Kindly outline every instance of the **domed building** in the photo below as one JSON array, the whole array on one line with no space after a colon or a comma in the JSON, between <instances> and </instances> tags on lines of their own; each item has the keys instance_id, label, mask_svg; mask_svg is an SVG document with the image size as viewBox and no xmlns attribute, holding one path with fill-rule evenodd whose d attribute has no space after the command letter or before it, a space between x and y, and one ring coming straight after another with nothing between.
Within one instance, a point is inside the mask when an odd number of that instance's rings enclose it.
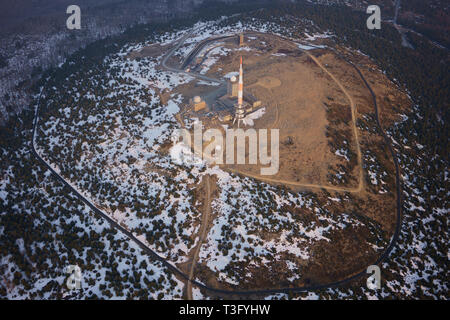
<instances>
[{"instance_id":1,"label":"domed building","mask_svg":"<svg viewBox=\"0 0 450 320\"><path fill-rule=\"evenodd\" d=\"M238 80L236 76L232 76L228 82L227 93L229 97L233 98L238 96L238 92L239 88Z\"/></svg>"},{"instance_id":2,"label":"domed building","mask_svg":"<svg viewBox=\"0 0 450 320\"><path fill-rule=\"evenodd\" d=\"M207 106L205 100L204 102L200 96L195 96L190 102L190 103L196 113L197 112L206 109Z\"/></svg>"}]
</instances>

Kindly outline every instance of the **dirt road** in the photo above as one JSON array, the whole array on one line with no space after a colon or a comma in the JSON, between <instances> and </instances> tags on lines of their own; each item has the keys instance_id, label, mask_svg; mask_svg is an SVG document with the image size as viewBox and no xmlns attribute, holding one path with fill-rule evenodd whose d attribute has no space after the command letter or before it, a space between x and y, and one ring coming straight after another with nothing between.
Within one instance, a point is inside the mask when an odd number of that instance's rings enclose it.
<instances>
[{"instance_id":1,"label":"dirt road","mask_svg":"<svg viewBox=\"0 0 450 320\"><path fill-rule=\"evenodd\" d=\"M269 183L284 184L292 186L303 187L311 189L323 189L333 191L347 192L354 193L358 193L362 191L364 187L364 180L361 151L360 147L358 131L356 125L356 106L352 97L338 79L324 67L318 59L306 51L303 51L326 73L327 73L339 87L349 101L350 102L352 117L352 128L355 138L357 154L357 158L359 169L359 182L357 188L351 188L332 186L314 184L298 183L298 182L280 179L276 179L263 176L250 174L246 172L234 169L229 169L227 170ZM277 123L276 119L275 123Z\"/></svg>"},{"instance_id":2,"label":"dirt road","mask_svg":"<svg viewBox=\"0 0 450 320\"><path fill-rule=\"evenodd\" d=\"M189 281L187 281L187 300L193 300L192 295L192 282L194 275L195 266L196 266L201 247L205 239L206 238L210 214L211 214L211 180L210 176L206 175L204 176L206 188L206 194L203 206L203 210L201 226L199 238L199 242L195 249L191 264L189 275Z\"/></svg>"}]
</instances>

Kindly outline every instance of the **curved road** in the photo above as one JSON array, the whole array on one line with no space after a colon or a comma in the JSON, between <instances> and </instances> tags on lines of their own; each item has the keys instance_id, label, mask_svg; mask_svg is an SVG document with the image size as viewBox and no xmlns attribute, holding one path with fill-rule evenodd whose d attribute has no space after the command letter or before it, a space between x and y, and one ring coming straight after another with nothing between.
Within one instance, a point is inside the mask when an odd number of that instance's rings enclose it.
<instances>
[{"instance_id":1,"label":"curved road","mask_svg":"<svg viewBox=\"0 0 450 320\"><path fill-rule=\"evenodd\" d=\"M167 65L167 60L184 44L185 40L191 36L195 31L196 30L192 30L192 31L183 37L179 40L177 45L169 51L169 52L163 59L161 63L161 64L166 70L171 71L177 73L181 73L187 75L189 75L202 80L213 82L221 84L226 84L226 81L224 81L213 78L199 74L190 72L187 72L182 69L171 67ZM194 50L200 51L199 46L197 46ZM220 37L222 38L215 38L214 41L224 38L225 37ZM213 40L209 40L210 43ZM192 55L192 53L188 56L188 57Z\"/></svg>"},{"instance_id":2,"label":"curved road","mask_svg":"<svg viewBox=\"0 0 450 320\"><path fill-rule=\"evenodd\" d=\"M365 269L347 278L334 282L317 285L312 285L300 287L292 287L241 291L243 290L227 290L210 287L192 279L164 258L159 255L140 240L132 233L120 225L79 192L74 186L60 175L36 150L35 140L38 127L38 123L41 100L42 95L46 88L45 85L41 90L37 103L33 125L31 152L38 160L45 167L52 173L54 177L73 192L83 202L93 210L93 212L109 222L110 225L123 233L131 240L137 244L141 249L151 257L159 261L172 272L186 281L190 281L192 285L215 294L247 296L250 295L265 295L277 293L283 293L309 291L340 286L367 275ZM377 125L383 138L389 149L394 161L396 172L397 212L397 222L394 234L389 244L380 256L373 264L379 264L387 258L394 248L400 233L402 218L402 202L400 178L400 171L397 157L391 144L391 141L384 131L380 123L378 109L375 95L370 86L359 69L349 61L345 60L355 69L370 92L373 99ZM206 77L200 75L194 75L202 79ZM181 72L174 67L172 71ZM217 82L214 78L206 80ZM163 62L163 66L167 60L167 57ZM185 35L184 39L188 38Z\"/></svg>"}]
</instances>

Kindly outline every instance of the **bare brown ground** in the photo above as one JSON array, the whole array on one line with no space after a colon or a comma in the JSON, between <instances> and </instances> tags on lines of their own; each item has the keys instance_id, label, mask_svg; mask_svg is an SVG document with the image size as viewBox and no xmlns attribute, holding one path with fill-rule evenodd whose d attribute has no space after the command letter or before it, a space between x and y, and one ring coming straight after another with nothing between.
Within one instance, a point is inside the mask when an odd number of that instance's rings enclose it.
<instances>
[{"instance_id":1,"label":"bare brown ground","mask_svg":"<svg viewBox=\"0 0 450 320\"><path fill-rule=\"evenodd\" d=\"M333 190L339 190L339 186L331 186L327 179L328 167L345 162L343 158L331 152L326 135L326 128L328 124L324 102L330 97L344 108L351 109L351 103L340 85L322 68L308 55L281 56L273 55L286 45L276 41L270 45L272 49L268 52L258 51L257 55L253 53L241 52L230 54L216 64L217 69L221 69L223 74L233 71L233 66L237 66L240 53L244 56L246 90L263 102L266 112L262 118L255 121L255 129L264 128L280 130L280 166L279 171L276 175L268 177L259 176L260 166L251 165L223 166L224 168L269 182L277 182L308 187L329 187ZM207 128L216 127L208 117L201 118ZM360 189L357 182L352 185L342 186L347 190ZM354 172L350 173L354 176L356 182L360 177L359 168L355 168ZM205 90L190 87L192 96ZM357 151L354 138L352 147L353 152ZM293 140L292 144L284 143L289 139ZM210 75L215 74L212 70Z\"/></svg>"}]
</instances>

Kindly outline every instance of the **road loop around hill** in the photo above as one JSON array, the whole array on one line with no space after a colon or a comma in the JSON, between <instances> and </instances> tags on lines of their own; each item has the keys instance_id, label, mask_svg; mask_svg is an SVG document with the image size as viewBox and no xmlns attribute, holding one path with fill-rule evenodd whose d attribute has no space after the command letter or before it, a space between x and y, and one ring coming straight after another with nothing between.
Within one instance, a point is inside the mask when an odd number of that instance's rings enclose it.
<instances>
[{"instance_id":1,"label":"road loop around hill","mask_svg":"<svg viewBox=\"0 0 450 320\"><path fill-rule=\"evenodd\" d=\"M257 295L261 296L272 294L310 291L336 287L344 285L367 275L365 268L360 271L340 280L328 283L310 285L299 287L289 287L249 290L230 290L214 288L197 281L190 277L178 268L172 263L154 251L134 234L119 224L89 199L77 190L71 182L59 174L59 169L54 167L38 153L36 146L36 135L39 127L38 124L42 97L48 87L47 83L41 88L36 106L31 141L31 152L43 167L47 168L56 179L69 190L70 190L97 215L105 220L114 228L121 232L143 250L143 253L147 254L152 258L160 262L170 271L198 288L203 289L213 294L237 296L242 296L247 297L253 295ZM376 123L393 159L395 167L396 181L397 210L395 231L388 245L373 264L379 265L386 260L394 248L400 235L402 220L402 191L400 175L400 168L397 156L392 145L392 140L384 131L380 123L379 116L379 112L375 94L358 67L345 58L340 56L345 61L355 69L371 94L374 106ZM194 30L186 36L184 36L178 45L178 49L188 36L193 34ZM181 117L177 114L177 119L181 124L184 127ZM167 61L168 57L163 60L163 65ZM170 71L178 72L175 68ZM205 78L198 75L200 79ZM218 81L214 79L209 81Z\"/></svg>"}]
</instances>

